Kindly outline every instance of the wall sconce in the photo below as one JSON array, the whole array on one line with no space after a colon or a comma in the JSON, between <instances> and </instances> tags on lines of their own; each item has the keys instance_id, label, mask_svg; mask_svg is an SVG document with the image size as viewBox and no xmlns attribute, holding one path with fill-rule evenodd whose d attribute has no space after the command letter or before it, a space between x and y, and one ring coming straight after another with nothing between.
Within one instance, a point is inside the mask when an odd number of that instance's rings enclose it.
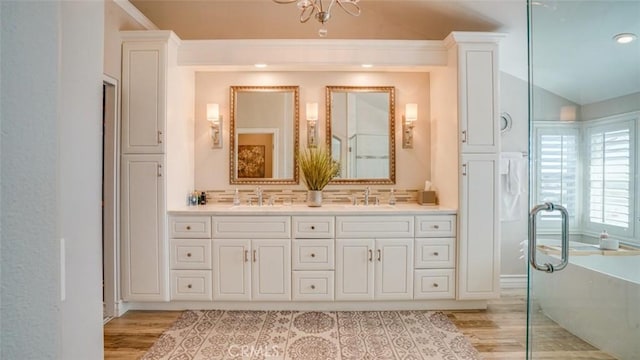
<instances>
[{"instance_id":1,"label":"wall sconce","mask_svg":"<svg viewBox=\"0 0 640 360\"><path fill-rule=\"evenodd\" d=\"M317 131L318 109L318 103L307 103L306 106L307 131L307 145L309 148L313 148L317 147Z\"/></svg>"},{"instance_id":2,"label":"wall sconce","mask_svg":"<svg viewBox=\"0 0 640 360\"><path fill-rule=\"evenodd\" d=\"M210 135L212 142L212 148L222 148L222 116L219 115L219 104L211 103L207 105L207 119L210 123Z\"/></svg>"},{"instance_id":3,"label":"wall sconce","mask_svg":"<svg viewBox=\"0 0 640 360\"><path fill-rule=\"evenodd\" d=\"M413 133L414 123L417 119L417 103L409 103L405 105L405 114L403 117L403 137L402 141L404 149L413 149Z\"/></svg>"}]
</instances>

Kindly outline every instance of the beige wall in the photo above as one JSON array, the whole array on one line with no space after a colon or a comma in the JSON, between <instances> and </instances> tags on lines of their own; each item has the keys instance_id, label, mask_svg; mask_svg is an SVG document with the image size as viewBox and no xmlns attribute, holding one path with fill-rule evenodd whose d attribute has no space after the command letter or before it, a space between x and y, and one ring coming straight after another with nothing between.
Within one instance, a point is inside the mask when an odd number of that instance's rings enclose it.
<instances>
[{"instance_id":1,"label":"beige wall","mask_svg":"<svg viewBox=\"0 0 640 360\"><path fill-rule=\"evenodd\" d=\"M430 93L429 73L389 72L197 72L196 77L195 116L195 188L200 189L232 189L236 187L229 184L229 107L230 85L300 85L300 116L303 120L306 102L319 102L319 142L324 145L325 133L325 86L330 85L357 86L395 86L396 90L396 183L395 187L399 189L422 189L425 180L430 179ZM219 103L221 112L224 117L224 126L223 133L224 149L211 149L208 137L208 125L206 119L206 103ZM419 118L414 129L414 149L403 149L401 143L402 128L401 121L406 103L419 103ZM306 121L300 121L300 146L306 146ZM301 184L293 187L302 189L305 187ZM386 185L379 188L388 188L392 186ZM256 186L248 185L250 189ZM273 186L279 189L283 186ZM340 186L330 186L335 189Z\"/></svg>"},{"instance_id":2,"label":"beige wall","mask_svg":"<svg viewBox=\"0 0 640 360\"><path fill-rule=\"evenodd\" d=\"M104 5L105 22L104 23L104 74L108 75L118 80L121 80L121 41L119 31L124 30L145 30L145 28L124 11L121 7L111 0L105 0Z\"/></svg>"}]
</instances>

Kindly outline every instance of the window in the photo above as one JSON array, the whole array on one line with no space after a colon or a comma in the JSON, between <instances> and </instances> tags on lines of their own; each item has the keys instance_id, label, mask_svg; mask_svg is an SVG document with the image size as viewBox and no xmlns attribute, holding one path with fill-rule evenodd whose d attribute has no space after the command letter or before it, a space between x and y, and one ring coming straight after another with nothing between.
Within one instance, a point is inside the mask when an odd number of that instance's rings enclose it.
<instances>
[{"instance_id":1,"label":"window","mask_svg":"<svg viewBox=\"0 0 640 360\"><path fill-rule=\"evenodd\" d=\"M578 177L579 172L578 167L579 131L578 127L571 127L552 125L552 126L538 128L536 132L535 166L536 188L534 203L550 202L563 205L569 211L570 217L569 221L572 228L577 226L579 182ZM561 213L557 212L541 212L539 224L540 229L552 229L556 231L560 230Z\"/></svg>"},{"instance_id":2,"label":"window","mask_svg":"<svg viewBox=\"0 0 640 360\"><path fill-rule=\"evenodd\" d=\"M633 206L632 159L632 122L625 121L587 128L587 154L588 158L587 187L588 213L585 218L591 231L600 231L605 228L610 232L622 235L628 234L630 226Z\"/></svg>"}]
</instances>

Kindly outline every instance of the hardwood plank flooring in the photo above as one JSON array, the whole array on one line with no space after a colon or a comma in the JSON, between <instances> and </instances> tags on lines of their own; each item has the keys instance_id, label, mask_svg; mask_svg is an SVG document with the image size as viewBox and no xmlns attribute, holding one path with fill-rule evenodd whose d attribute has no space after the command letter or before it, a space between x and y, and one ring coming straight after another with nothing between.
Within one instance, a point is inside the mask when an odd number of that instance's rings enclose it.
<instances>
[{"instance_id":1,"label":"hardwood plank flooring","mask_svg":"<svg viewBox=\"0 0 640 360\"><path fill-rule=\"evenodd\" d=\"M500 299L490 301L487 310L460 311L446 311L447 316L470 340L485 360L510 360L525 359L526 343L526 289L509 289L503 291ZM146 352L162 333L166 329L177 319L181 312L175 311L129 311L123 316L112 320L104 326L105 359L129 360L138 359ZM566 331L541 314L534 319L537 326L536 335L537 360L568 360L572 359L593 360L610 360L614 358L600 351Z\"/></svg>"}]
</instances>

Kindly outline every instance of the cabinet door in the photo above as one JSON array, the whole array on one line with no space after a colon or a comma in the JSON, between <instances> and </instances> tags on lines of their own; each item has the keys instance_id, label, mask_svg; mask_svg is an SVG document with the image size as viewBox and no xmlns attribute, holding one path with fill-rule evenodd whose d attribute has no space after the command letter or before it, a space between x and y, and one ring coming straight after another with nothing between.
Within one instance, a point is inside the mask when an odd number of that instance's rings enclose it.
<instances>
[{"instance_id":1,"label":"cabinet door","mask_svg":"<svg viewBox=\"0 0 640 360\"><path fill-rule=\"evenodd\" d=\"M122 153L164 153L164 142L166 110L166 98L167 46L166 42L135 42L123 43L123 65L122 108Z\"/></svg>"},{"instance_id":2,"label":"cabinet door","mask_svg":"<svg viewBox=\"0 0 640 360\"><path fill-rule=\"evenodd\" d=\"M291 257L290 244L291 240L272 240L261 239L257 240L252 240L252 300L290 300L291 296Z\"/></svg>"},{"instance_id":3,"label":"cabinet door","mask_svg":"<svg viewBox=\"0 0 640 360\"><path fill-rule=\"evenodd\" d=\"M163 174L163 155L123 155L122 160L122 225L121 229L122 247L122 291L123 299L127 301L168 301L168 246L165 237L166 219L165 210L165 180Z\"/></svg>"},{"instance_id":4,"label":"cabinet door","mask_svg":"<svg viewBox=\"0 0 640 360\"><path fill-rule=\"evenodd\" d=\"M413 239L376 239L374 256L375 264L375 299L384 300L401 300L413 298Z\"/></svg>"},{"instance_id":5,"label":"cabinet door","mask_svg":"<svg viewBox=\"0 0 640 360\"><path fill-rule=\"evenodd\" d=\"M458 284L459 288L458 299L486 299L499 297L499 274L500 270L499 243L500 236L499 225L498 167L499 163L497 154L466 154L462 156L460 212L459 222L460 226L459 238L460 244L458 264Z\"/></svg>"},{"instance_id":6,"label":"cabinet door","mask_svg":"<svg viewBox=\"0 0 640 360\"><path fill-rule=\"evenodd\" d=\"M374 239L336 239L336 289L335 294L336 300L372 300L374 297Z\"/></svg>"},{"instance_id":7,"label":"cabinet door","mask_svg":"<svg viewBox=\"0 0 640 360\"><path fill-rule=\"evenodd\" d=\"M459 111L461 151L471 153L487 153L499 151L499 139L500 135L499 127L498 80L498 48L496 44L488 43L481 44L461 44L458 49L459 81Z\"/></svg>"},{"instance_id":8,"label":"cabinet door","mask_svg":"<svg viewBox=\"0 0 640 360\"><path fill-rule=\"evenodd\" d=\"M214 269L213 274L214 292L213 296L215 300L251 300L251 276L250 272L251 266L251 241L243 239L213 239L213 255Z\"/></svg>"}]
</instances>

